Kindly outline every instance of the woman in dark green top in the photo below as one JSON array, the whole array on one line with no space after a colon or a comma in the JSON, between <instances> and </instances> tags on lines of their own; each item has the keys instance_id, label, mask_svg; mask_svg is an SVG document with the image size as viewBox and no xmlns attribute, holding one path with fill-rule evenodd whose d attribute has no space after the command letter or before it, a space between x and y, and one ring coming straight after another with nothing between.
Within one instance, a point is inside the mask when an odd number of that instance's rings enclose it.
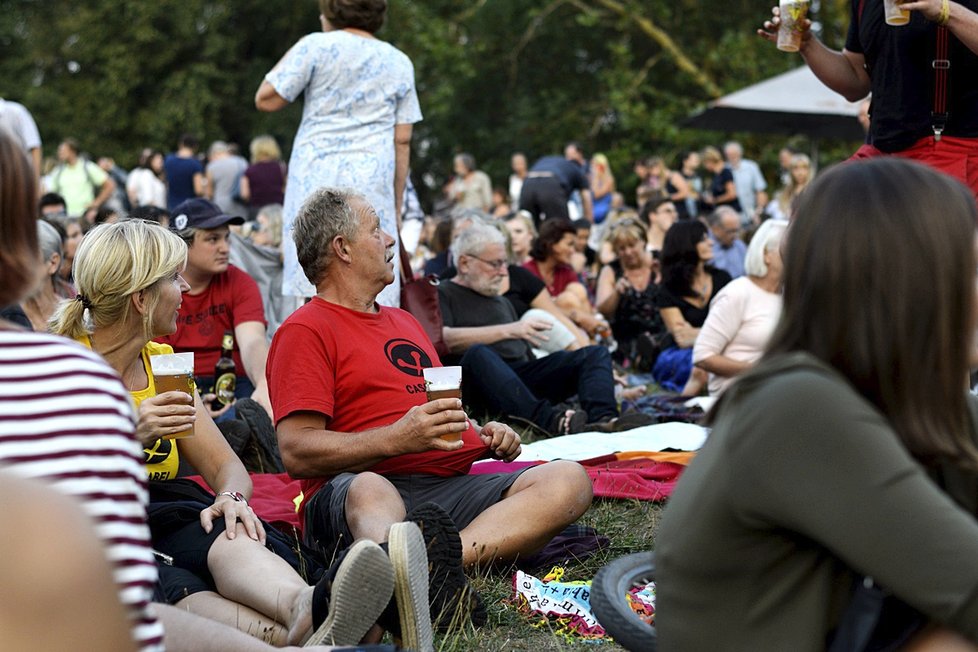
<instances>
[{"instance_id":1,"label":"woman in dark green top","mask_svg":"<svg viewBox=\"0 0 978 652\"><path fill-rule=\"evenodd\" d=\"M662 650L825 650L836 638L840 624L850 617L853 591L867 576L891 595L881 615L897 631L871 633L875 643L903 642L912 637L926 649L946 649L946 637L978 643L978 412L964 385L974 352L976 298L975 201L964 186L921 165L888 159L841 165L821 176L801 198L796 219L785 240L784 313L761 363L729 388L714 410L711 437L682 478L665 513L657 541L659 641Z\"/></svg>"}]
</instances>

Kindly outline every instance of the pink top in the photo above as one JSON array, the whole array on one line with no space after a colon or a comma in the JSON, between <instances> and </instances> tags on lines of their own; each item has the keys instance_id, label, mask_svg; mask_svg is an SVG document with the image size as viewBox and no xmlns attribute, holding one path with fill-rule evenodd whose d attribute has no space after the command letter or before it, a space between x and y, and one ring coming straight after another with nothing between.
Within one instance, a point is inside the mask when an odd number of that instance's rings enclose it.
<instances>
[{"instance_id":1,"label":"pink top","mask_svg":"<svg viewBox=\"0 0 978 652\"><path fill-rule=\"evenodd\" d=\"M693 364L719 354L738 361L755 362L760 358L781 314L782 306L782 295L764 291L746 276L731 281L713 299L708 316L696 340L693 351ZM709 392L711 396L719 395L734 379L709 374Z\"/></svg>"}]
</instances>

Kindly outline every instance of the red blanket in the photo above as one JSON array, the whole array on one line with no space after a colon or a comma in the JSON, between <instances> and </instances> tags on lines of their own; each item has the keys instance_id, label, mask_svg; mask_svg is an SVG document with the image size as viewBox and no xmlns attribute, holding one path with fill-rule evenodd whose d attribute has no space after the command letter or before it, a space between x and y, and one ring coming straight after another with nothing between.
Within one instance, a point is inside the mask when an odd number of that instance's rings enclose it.
<instances>
[{"instance_id":1,"label":"red blanket","mask_svg":"<svg viewBox=\"0 0 978 652\"><path fill-rule=\"evenodd\" d=\"M662 501L670 495L680 475L693 453L628 452L607 455L581 461L593 484L595 497ZM251 474L254 490L250 504L259 517L281 530L290 532L294 529L301 533L302 529L296 510L296 501L301 494L299 482L283 474ZM487 462L474 465L472 473L490 473L511 472L545 463L540 461L516 463ZM190 478L210 490L200 476Z\"/></svg>"}]
</instances>

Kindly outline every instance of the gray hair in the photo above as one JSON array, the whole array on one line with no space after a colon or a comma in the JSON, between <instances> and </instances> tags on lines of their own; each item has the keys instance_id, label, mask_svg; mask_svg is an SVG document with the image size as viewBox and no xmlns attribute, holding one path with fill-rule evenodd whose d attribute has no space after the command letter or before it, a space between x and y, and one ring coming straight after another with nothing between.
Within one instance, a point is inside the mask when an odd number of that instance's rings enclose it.
<instances>
[{"instance_id":1,"label":"gray hair","mask_svg":"<svg viewBox=\"0 0 978 652\"><path fill-rule=\"evenodd\" d=\"M37 223L39 247L45 264L49 261L52 255L56 253L63 257L63 242L61 236L55 227L43 220L38 220Z\"/></svg>"},{"instance_id":2,"label":"gray hair","mask_svg":"<svg viewBox=\"0 0 978 652\"><path fill-rule=\"evenodd\" d=\"M463 152L456 155L455 160L460 162L467 170L472 171L476 170L476 164L474 156L472 154Z\"/></svg>"},{"instance_id":3,"label":"gray hair","mask_svg":"<svg viewBox=\"0 0 978 652\"><path fill-rule=\"evenodd\" d=\"M764 253L780 246L782 238L789 223L785 220L778 220L770 219L763 222L758 228L751 239L745 258L745 274L762 278L768 274L768 268L764 261Z\"/></svg>"},{"instance_id":4,"label":"gray hair","mask_svg":"<svg viewBox=\"0 0 978 652\"><path fill-rule=\"evenodd\" d=\"M726 153L728 149L733 149L738 152L738 155L743 156L743 147L739 142L735 141L728 141L724 146L724 152Z\"/></svg>"},{"instance_id":5,"label":"gray hair","mask_svg":"<svg viewBox=\"0 0 978 652\"><path fill-rule=\"evenodd\" d=\"M737 217L739 223L740 219L740 214L730 206L724 205L718 207L706 217L707 223L711 228L719 226L722 222L724 215L731 214Z\"/></svg>"},{"instance_id":6,"label":"gray hair","mask_svg":"<svg viewBox=\"0 0 978 652\"><path fill-rule=\"evenodd\" d=\"M213 157L219 154L227 153L229 150L228 146L226 142L219 140L215 140L210 146L208 152L208 157Z\"/></svg>"},{"instance_id":7,"label":"gray hair","mask_svg":"<svg viewBox=\"0 0 978 652\"><path fill-rule=\"evenodd\" d=\"M338 235L352 241L355 237L359 223L359 219L351 204L354 198L366 203L366 199L359 193L351 189L321 188L308 197L299 210L293 223L292 236L296 245L298 260L308 280L316 287L322 281L333 256L331 243Z\"/></svg>"},{"instance_id":8,"label":"gray hair","mask_svg":"<svg viewBox=\"0 0 978 652\"><path fill-rule=\"evenodd\" d=\"M264 215L268 221L268 228L273 246L278 247L281 245L283 221L283 205L275 203L262 206L256 215L256 223L257 218Z\"/></svg>"},{"instance_id":9,"label":"gray hair","mask_svg":"<svg viewBox=\"0 0 978 652\"><path fill-rule=\"evenodd\" d=\"M453 264L457 267L458 257L464 255L475 256L488 246L494 244L506 245L506 239L498 229L480 220L474 222L466 229L460 232L453 240L451 245L452 259Z\"/></svg>"}]
</instances>

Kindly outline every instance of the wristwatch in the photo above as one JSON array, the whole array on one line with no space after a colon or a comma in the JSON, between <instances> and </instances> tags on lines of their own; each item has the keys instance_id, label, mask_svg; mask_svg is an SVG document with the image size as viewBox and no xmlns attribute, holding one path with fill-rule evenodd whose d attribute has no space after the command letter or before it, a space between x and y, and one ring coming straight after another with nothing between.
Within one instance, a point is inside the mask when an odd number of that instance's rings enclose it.
<instances>
[{"instance_id":1,"label":"wristwatch","mask_svg":"<svg viewBox=\"0 0 978 652\"><path fill-rule=\"evenodd\" d=\"M217 496L227 496L231 498L236 502L241 502L248 506L248 502L244 495L237 491L224 491L217 494Z\"/></svg>"}]
</instances>

